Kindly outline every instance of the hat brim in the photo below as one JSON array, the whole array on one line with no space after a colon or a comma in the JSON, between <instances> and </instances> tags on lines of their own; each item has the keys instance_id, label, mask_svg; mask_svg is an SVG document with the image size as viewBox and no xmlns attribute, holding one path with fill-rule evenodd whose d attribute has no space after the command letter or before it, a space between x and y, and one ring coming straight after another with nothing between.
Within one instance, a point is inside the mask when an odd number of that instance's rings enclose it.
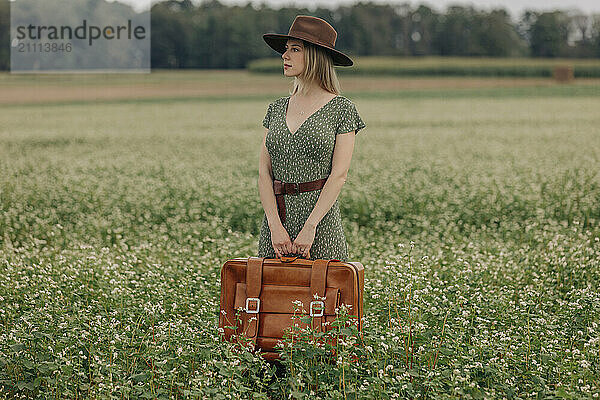
<instances>
[{"instance_id":1,"label":"hat brim","mask_svg":"<svg viewBox=\"0 0 600 400\"><path fill-rule=\"evenodd\" d=\"M295 39L307 41L308 40L287 35L271 33L266 33L268 34L263 34L263 38L266 43L274 50L281 54L285 53L285 46L288 39ZM353 61L348 56L341 52L331 47L315 43L308 41L309 42L324 49L329 52L332 57L334 66L353 66Z\"/></svg>"}]
</instances>

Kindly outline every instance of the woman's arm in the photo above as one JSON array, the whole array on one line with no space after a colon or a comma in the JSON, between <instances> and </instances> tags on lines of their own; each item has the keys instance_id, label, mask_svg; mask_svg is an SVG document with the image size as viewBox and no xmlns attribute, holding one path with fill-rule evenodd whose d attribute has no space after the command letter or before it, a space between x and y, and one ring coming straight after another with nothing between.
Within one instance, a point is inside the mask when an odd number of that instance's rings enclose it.
<instances>
[{"instance_id":1,"label":"woman's arm","mask_svg":"<svg viewBox=\"0 0 600 400\"><path fill-rule=\"evenodd\" d=\"M315 206L305 223L306 227L315 229L318 224L334 204L346 180L351 161L355 139L355 131L351 131L346 133L337 135L332 160L332 170L325 184L322 189Z\"/></svg>"},{"instance_id":2,"label":"woman's arm","mask_svg":"<svg viewBox=\"0 0 600 400\"><path fill-rule=\"evenodd\" d=\"M356 131L349 132L337 135L332 160L332 170L327 180L311 213L307 219L302 229L294 240L292 247L293 253L302 253L306 258L312 246L316 233L316 228L318 224L334 204L346 180L347 175L353 151Z\"/></svg>"},{"instance_id":3,"label":"woman's arm","mask_svg":"<svg viewBox=\"0 0 600 400\"><path fill-rule=\"evenodd\" d=\"M258 186L260 199L270 227L281 223L278 213L275 196L273 188L273 178L271 160L265 144L266 136L269 129L265 129L265 135L262 143L259 160L259 169Z\"/></svg>"},{"instance_id":4,"label":"woman's arm","mask_svg":"<svg viewBox=\"0 0 600 400\"><path fill-rule=\"evenodd\" d=\"M276 256L281 258L283 254L288 254L292 253L292 243L287 232L284 227L279 216L273 186L273 179L271 159L265 144L268 129L267 127L261 148L259 160L259 171L258 186L260 199L267 218L268 223L271 234L271 239Z\"/></svg>"}]
</instances>

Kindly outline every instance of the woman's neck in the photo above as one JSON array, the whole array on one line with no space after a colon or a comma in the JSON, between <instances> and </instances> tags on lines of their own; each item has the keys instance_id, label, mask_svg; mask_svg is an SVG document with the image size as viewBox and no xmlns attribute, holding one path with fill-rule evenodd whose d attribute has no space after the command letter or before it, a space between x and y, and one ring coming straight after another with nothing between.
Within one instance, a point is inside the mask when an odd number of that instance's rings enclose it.
<instances>
[{"instance_id":1,"label":"woman's neck","mask_svg":"<svg viewBox=\"0 0 600 400\"><path fill-rule=\"evenodd\" d=\"M300 90L297 90L294 94L295 96L302 97L310 98L313 97L317 97L329 92L319 86L313 85L313 86L305 88L305 89L304 93L300 93Z\"/></svg>"}]
</instances>

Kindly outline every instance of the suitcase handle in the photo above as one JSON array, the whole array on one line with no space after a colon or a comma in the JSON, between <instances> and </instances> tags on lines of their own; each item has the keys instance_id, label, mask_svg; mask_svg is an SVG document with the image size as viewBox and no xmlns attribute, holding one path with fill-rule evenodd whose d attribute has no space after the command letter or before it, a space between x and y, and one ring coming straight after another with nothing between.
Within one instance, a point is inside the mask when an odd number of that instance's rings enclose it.
<instances>
[{"instance_id":1,"label":"suitcase handle","mask_svg":"<svg viewBox=\"0 0 600 400\"><path fill-rule=\"evenodd\" d=\"M292 262L299 258L309 259L310 257L310 250L308 251L308 255L306 258L299 254L289 255L282 255L280 259L283 262Z\"/></svg>"}]
</instances>

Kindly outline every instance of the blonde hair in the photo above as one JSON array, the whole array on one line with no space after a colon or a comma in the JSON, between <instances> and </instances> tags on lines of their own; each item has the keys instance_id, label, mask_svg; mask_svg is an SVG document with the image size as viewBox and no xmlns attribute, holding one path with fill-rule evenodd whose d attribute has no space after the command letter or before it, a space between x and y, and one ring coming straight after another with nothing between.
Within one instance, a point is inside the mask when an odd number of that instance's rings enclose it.
<instances>
[{"instance_id":1,"label":"blonde hair","mask_svg":"<svg viewBox=\"0 0 600 400\"><path fill-rule=\"evenodd\" d=\"M341 87L335 70L333 64L333 60L328 51L321 47L303 40L304 48L304 61L305 67L303 71L299 76L295 76L293 82L293 87L290 92L290 96L297 92L305 94L307 86L315 84L328 91L337 95L341 94Z\"/></svg>"}]
</instances>

